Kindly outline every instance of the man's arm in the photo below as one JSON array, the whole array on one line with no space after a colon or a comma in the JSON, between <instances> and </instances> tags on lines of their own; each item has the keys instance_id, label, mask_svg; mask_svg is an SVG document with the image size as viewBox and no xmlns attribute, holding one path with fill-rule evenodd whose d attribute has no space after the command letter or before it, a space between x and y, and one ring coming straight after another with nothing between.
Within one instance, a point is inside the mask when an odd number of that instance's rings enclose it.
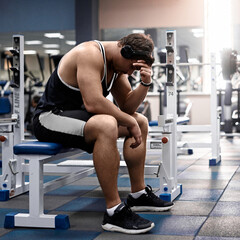
<instances>
[{"instance_id":1,"label":"man's arm","mask_svg":"<svg viewBox=\"0 0 240 240\"><path fill-rule=\"evenodd\" d=\"M111 91L114 98L118 104L121 110L131 115L137 110L140 105L144 100L147 94L149 87L144 86L141 84L134 90L132 90L126 74L123 74L119 76L119 77L115 82ZM140 68L141 81L142 81L147 84L152 82L151 81L151 67L150 67L142 61L140 59L137 63L133 63L133 66L139 69Z\"/></svg>"},{"instance_id":2,"label":"man's arm","mask_svg":"<svg viewBox=\"0 0 240 240\"><path fill-rule=\"evenodd\" d=\"M96 114L107 114L113 116L117 121L119 125L127 127L130 133L135 139L136 142L131 147L136 147L140 144L142 139L141 136L141 132L135 118L123 112L110 101L103 96L102 91L101 79L102 77L101 75L103 67L103 64L100 64L103 56L100 55L101 58L97 59L96 53L92 55L89 53L84 58L84 62L80 57L77 64L77 79L78 83L82 96L85 107L87 111Z\"/></svg>"}]
</instances>

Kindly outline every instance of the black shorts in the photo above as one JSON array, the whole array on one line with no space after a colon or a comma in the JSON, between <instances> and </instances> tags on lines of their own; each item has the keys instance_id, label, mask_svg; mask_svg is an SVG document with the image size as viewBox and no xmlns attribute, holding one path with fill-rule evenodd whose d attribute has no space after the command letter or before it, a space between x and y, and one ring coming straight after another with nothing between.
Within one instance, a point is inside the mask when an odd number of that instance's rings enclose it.
<instances>
[{"instance_id":1,"label":"black shorts","mask_svg":"<svg viewBox=\"0 0 240 240\"><path fill-rule=\"evenodd\" d=\"M94 115L89 113L85 110L68 110L55 112L50 111L48 112L44 112L34 118L33 123L34 134L36 138L40 141L45 142L52 142L61 143L64 147L71 148L79 148L92 154L94 144L86 144L84 134L84 129L86 122Z\"/></svg>"}]
</instances>

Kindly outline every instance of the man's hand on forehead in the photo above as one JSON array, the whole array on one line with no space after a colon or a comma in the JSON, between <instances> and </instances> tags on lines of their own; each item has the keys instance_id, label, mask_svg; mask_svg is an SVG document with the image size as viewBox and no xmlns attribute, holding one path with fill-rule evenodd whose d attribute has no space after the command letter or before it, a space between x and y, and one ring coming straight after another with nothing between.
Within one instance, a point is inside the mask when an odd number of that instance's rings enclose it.
<instances>
[{"instance_id":1,"label":"man's hand on forehead","mask_svg":"<svg viewBox=\"0 0 240 240\"><path fill-rule=\"evenodd\" d=\"M139 70L143 67L147 68L151 68L150 67L144 60L137 60L137 62L133 63L133 67L137 70Z\"/></svg>"}]
</instances>

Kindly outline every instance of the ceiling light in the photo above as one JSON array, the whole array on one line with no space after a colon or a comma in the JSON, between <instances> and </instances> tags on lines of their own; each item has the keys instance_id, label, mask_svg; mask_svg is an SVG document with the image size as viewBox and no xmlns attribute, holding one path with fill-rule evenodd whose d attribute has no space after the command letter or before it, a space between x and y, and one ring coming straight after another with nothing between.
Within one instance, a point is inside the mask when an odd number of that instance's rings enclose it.
<instances>
[{"instance_id":1,"label":"ceiling light","mask_svg":"<svg viewBox=\"0 0 240 240\"><path fill-rule=\"evenodd\" d=\"M203 33L194 33L193 36L197 38L199 38L203 37Z\"/></svg>"},{"instance_id":2,"label":"ceiling light","mask_svg":"<svg viewBox=\"0 0 240 240\"><path fill-rule=\"evenodd\" d=\"M43 44L43 47L46 48L59 48L59 44Z\"/></svg>"},{"instance_id":3,"label":"ceiling light","mask_svg":"<svg viewBox=\"0 0 240 240\"><path fill-rule=\"evenodd\" d=\"M192 31L190 32L195 33L203 33L203 29L201 28L195 28L190 30Z\"/></svg>"},{"instance_id":4,"label":"ceiling light","mask_svg":"<svg viewBox=\"0 0 240 240\"><path fill-rule=\"evenodd\" d=\"M68 40L66 42L67 45L71 45L72 46L76 45L76 41L72 41Z\"/></svg>"},{"instance_id":5,"label":"ceiling light","mask_svg":"<svg viewBox=\"0 0 240 240\"><path fill-rule=\"evenodd\" d=\"M192 32L194 37L199 38L203 37L204 33L204 30L201 28L193 28L195 29L191 29L191 33Z\"/></svg>"},{"instance_id":6,"label":"ceiling light","mask_svg":"<svg viewBox=\"0 0 240 240\"><path fill-rule=\"evenodd\" d=\"M131 33L145 33L145 30L141 29L135 29L131 31L133 32Z\"/></svg>"},{"instance_id":7,"label":"ceiling light","mask_svg":"<svg viewBox=\"0 0 240 240\"><path fill-rule=\"evenodd\" d=\"M60 33L45 33L44 36L48 38L56 38L63 39L64 37L65 36Z\"/></svg>"},{"instance_id":8,"label":"ceiling light","mask_svg":"<svg viewBox=\"0 0 240 240\"><path fill-rule=\"evenodd\" d=\"M42 41L36 40L32 40L28 41L25 41L25 44L28 45L38 45L42 44Z\"/></svg>"},{"instance_id":9,"label":"ceiling light","mask_svg":"<svg viewBox=\"0 0 240 240\"><path fill-rule=\"evenodd\" d=\"M55 49L50 49L43 51L47 54L53 55L57 55L61 52L59 50Z\"/></svg>"},{"instance_id":10,"label":"ceiling light","mask_svg":"<svg viewBox=\"0 0 240 240\"><path fill-rule=\"evenodd\" d=\"M37 53L37 51L33 50L24 50L24 54L29 55L33 55Z\"/></svg>"},{"instance_id":11,"label":"ceiling light","mask_svg":"<svg viewBox=\"0 0 240 240\"><path fill-rule=\"evenodd\" d=\"M5 47L4 49L5 51L9 51L13 49L13 47Z\"/></svg>"}]
</instances>

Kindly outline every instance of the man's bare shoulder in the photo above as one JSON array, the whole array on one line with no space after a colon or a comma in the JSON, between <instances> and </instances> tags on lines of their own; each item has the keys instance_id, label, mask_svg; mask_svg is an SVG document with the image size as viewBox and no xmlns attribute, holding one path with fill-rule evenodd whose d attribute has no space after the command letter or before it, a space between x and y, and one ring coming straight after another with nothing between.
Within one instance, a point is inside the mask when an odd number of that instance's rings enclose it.
<instances>
[{"instance_id":1,"label":"man's bare shoulder","mask_svg":"<svg viewBox=\"0 0 240 240\"><path fill-rule=\"evenodd\" d=\"M102 65L103 61L103 58L99 47L97 43L93 41L88 41L90 42L85 42L78 45L72 49L69 53L70 56L74 58L77 63L81 63L85 65L87 63L95 64L99 65L98 64Z\"/></svg>"}]
</instances>

